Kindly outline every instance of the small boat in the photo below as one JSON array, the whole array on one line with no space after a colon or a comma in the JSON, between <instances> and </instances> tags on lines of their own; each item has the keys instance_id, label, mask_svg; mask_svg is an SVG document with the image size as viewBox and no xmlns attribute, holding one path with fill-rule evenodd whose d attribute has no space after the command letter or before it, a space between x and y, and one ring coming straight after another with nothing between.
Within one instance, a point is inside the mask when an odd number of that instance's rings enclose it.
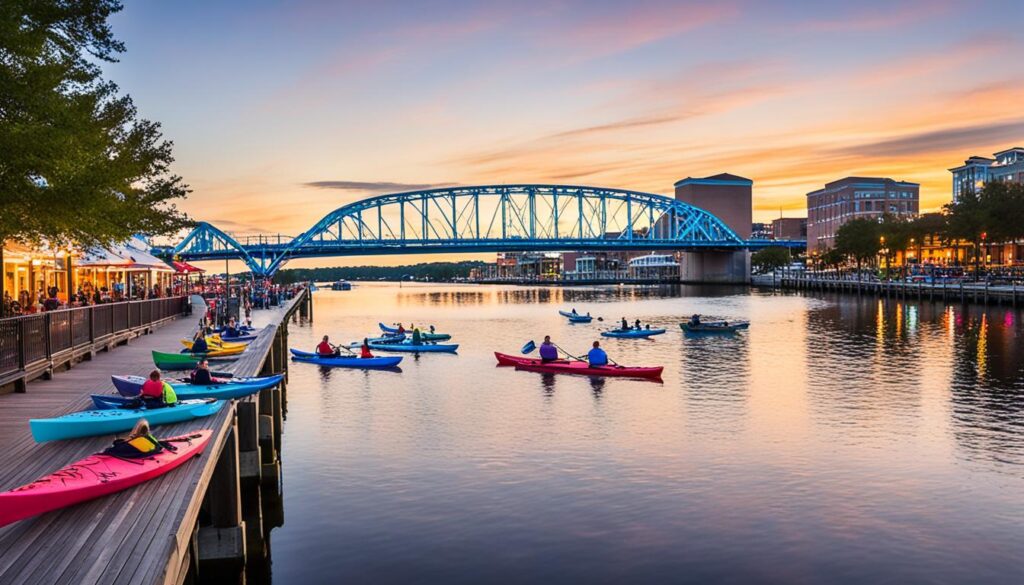
<instances>
[{"instance_id":1,"label":"small boat","mask_svg":"<svg viewBox=\"0 0 1024 585\"><path fill-rule=\"evenodd\" d=\"M435 333L421 330L421 339L428 341L443 341L451 339L451 334ZM396 328L390 327L382 323L378 323L379 328L385 333L398 334L398 329ZM405 335L410 335L413 333L409 330L405 330Z\"/></svg>"},{"instance_id":2,"label":"small boat","mask_svg":"<svg viewBox=\"0 0 1024 585\"><path fill-rule=\"evenodd\" d=\"M428 353L454 353L458 348L459 344L440 344L433 342L425 342L418 345L415 345L408 341L396 343L392 342L376 342L370 341L368 344L370 348L384 351L399 352ZM361 347L362 342L354 342L347 347L352 348L356 348Z\"/></svg>"},{"instance_id":3,"label":"small boat","mask_svg":"<svg viewBox=\"0 0 1024 585\"><path fill-rule=\"evenodd\" d=\"M362 358L355 356L339 356L323 357L316 354L291 348L291 352L295 361L318 364L323 366L368 369L390 368L396 366L403 360L403 356L388 356L368 358Z\"/></svg>"},{"instance_id":4,"label":"small boat","mask_svg":"<svg viewBox=\"0 0 1024 585\"><path fill-rule=\"evenodd\" d=\"M121 491L163 475L202 453L212 434L211 430L201 430L187 436L162 439L177 446L175 452L167 449L147 457L129 460L100 453L94 454L28 484L0 494L0 527L34 516Z\"/></svg>"},{"instance_id":5,"label":"small boat","mask_svg":"<svg viewBox=\"0 0 1024 585\"><path fill-rule=\"evenodd\" d=\"M344 280L339 280L331 284L331 289L335 291L347 291L352 289L352 284Z\"/></svg>"},{"instance_id":6,"label":"small boat","mask_svg":"<svg viewBox=\"0 0 1024 585\"><path fill-rule=\"evenodd\" d=\"M208 351L204 352L209 356L213 356L236 355L242 353L246 348L248 344L240 343L228 343L222 344L217 341L208 341ZM191 353L194 342L187 339L181 339L180 342L185 348L184 353Z\"/></svg>"},{"instance_id":7,"label":"small boat","mask_svg":"<svg viewBox=\"0 0 1024 585\"><path fill-rule=\"evenodd\" d=\"M631 377L656 380L660 380L663 367L659 366L653 367L621 366L614 365L598 366L590 366L588 362L573 360L559 360L548 362L543 362L539 359L511 355L495 352L499 365L514 366L520 370L548 373L560 373L596 376Z\"/></svg>"},{"instance_id":8,"label":"small boat","mask_svg":"<svg viewBox=\"0 0 1024 585\"><path fill-rule=\"evenodd\" d=\"M601 336L616 338L646 338L666 333L666 329L630 329L626 330L618 329L601 332Z\"/></svg>"},{"instance_id":9,"label":"small boat","mask_svg":"<svg viewBox=\"0 0 1024 585\"><path fill-rule=\"evenodd\" d=\"M694 325L688 322L680 323L680 327L685 333L692 334L719 333L732 333L749 327L749 322L741 321L730 322L722 321L713 321L709 322L702 322L698 325Z\"/></svg>"},{"instance_id":10,"label":"small boat","mask_svg":"<svg viewBox=\"0 0 1024 585\"><path fill-rule=\"evenodd\" d=\"M592 316L588 315L582 315L564 311L558 310L560 315L568 318L570 322L575 323L588 323L592 321Z\"/></svg>"},{"instance_id":11,"label":"small boat","mask_svg":"<svg viewBox=\"0 0 1024 585\"><path fill-rule=\"evenodd\" d=\"M139 420L145 418L151 426L181 422L213 415L223 407L224 401L208 399L182 400L172 407L152 408L86 410L48 419L33 419L29 421L31 432L36 442L40 442L110 434L130 431Z\"/></svg>"},{"instance_id":12,"label":"small boat","mask_svg":"<svg viewBox=\"0 0 1024 585\"><path fill-rule=\"evenodd\" d=\"M166 370L185 370L194 369L201 358L205 358L211 361L230 361L238 358L236 356L212 356L209 354L201 354L197 355L186 353L177 353L179 354L159 352L155 350L151 352L155 364L159 369Z\"/></svg>"},{"instance_id":13,"label":"small boat","mask_svg":"<svg viewBox=\"0 0 1024 585\"><path fill-rule=\"evenodd\" d=\"M193 385L186 380L167 380L180 399L207 398L225 399L240 398L280 384L284 377L283 374L263 377L249 377L231 378L223 382L210 385ZM121 376L113 375L111 379L118 393L127 397L133 397L139 394L146 378L139 376Z\"/></svg>"},{"instance_id":14,"label":"small boat","mask_svg":"<svg viewBox=\"0 0 1024 585\"><path fill-rule=\"evenodd\" d=\"M215 333L207 338L208 344L211 340L224 343L239 342L245 342L252 341L258 338L258 333L248 332L240 332L241 334L234 336L229 336L222 332Z\"/></svg>"}]
</instances>

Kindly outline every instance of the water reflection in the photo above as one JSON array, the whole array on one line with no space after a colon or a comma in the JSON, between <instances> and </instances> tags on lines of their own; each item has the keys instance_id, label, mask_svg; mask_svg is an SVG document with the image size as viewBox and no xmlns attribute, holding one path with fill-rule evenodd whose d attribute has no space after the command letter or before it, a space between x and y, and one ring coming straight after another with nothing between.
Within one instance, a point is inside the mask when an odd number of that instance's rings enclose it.
<instances>
[{"instance_id":1,"label":"water reflection","mask_svg":"<svg viewBox=\"0 0 1024 585\"><path fill-rule=\"evenodd\" d=\"M1024 397L1020 312L836 295L817 296L681 287L598 287L409 286L359 285L351 292L317 292L314 324L291 332L294 346L311 346L320 335L356 339L375 329L377 321L432 322L461 345L459 354L407 356L400 373L335 370L325 374L310 364L292 364L285 449L288 523L275 531L273 573L280 583L445 581L665 582L685 577L696 582L879 582L1017 583L1023 573ZM525 341L547 334L568 351L583 353L596 338L619 364L665 365L664 383L535 373L495 367L494 350L515 354ZM677 324L693 313L752 321L751 329L734 336L683 337ZM621 314L670 331L650 341L599 338ZM584 326L567 324L556 310L572 307L607 319Z\"/></svg>"}]
</instances>

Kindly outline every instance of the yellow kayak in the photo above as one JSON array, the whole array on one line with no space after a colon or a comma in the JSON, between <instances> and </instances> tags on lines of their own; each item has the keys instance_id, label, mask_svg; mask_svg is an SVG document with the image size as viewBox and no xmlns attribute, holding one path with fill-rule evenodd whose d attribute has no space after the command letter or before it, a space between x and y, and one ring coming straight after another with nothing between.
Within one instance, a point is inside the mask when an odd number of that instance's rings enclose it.
<instances>
[{"instance_id":1,"label":"yellow kayak","mask_svg":"<svg viewBox=\"0 0 1024 585\"><path fill-rule=\"evenodd\" d=\"M237 347L223 348L211 346L205 354L208 357L221 357L241 354L246 348L244 345ZM192 350L193 342L191 341L182 339L181 342L188 350Z\"/></svg>"},{"instance_id":2,"label":"yellow kayak","mask_svg":"<svg viewBox=\"0 0 1024 585\"><path fill-rule=\"evenodd\" d=\"M215 334L206 338L208 345L220 347L225 348L223 349L242 347L242 348L247 347L249 342L238 342L224 341L219 335Z\"/></svg>"}]
</instances>

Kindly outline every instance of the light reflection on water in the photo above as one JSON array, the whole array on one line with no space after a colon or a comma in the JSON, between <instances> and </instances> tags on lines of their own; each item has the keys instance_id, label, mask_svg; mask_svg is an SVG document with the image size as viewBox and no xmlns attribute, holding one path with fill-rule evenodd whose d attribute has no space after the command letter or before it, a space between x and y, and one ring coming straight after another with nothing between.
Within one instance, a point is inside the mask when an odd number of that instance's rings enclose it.
<instances>
[{"instance_id":1,"label":"light reflection on water","mask_svg":"<svg viewBox=\"0 0 1024 585\"><path fill-rule=\"evenodd\" d=\"M1024 578L1024 391L1020 315L1011 310L880 301L874 298L777 296L738 289L649 287L543 288L359 284L350 292L318 291L311 327L290 327L291 345L311 348L323 333L345 342L375 331L377 321L434 324L461 344L459 355L406 356L399 373L323 369L292 363L283 459L285 525L273 532L273 576L278 583L443 581L447 582L636 581L1020 583ZM514 353L526 341L548 333L564 348L582 353L598 338L619 363L665 365L664 383L537 374L495 367L493 350ZM677 323L694 313L752 321L749 331L733 337L683 338ZM623 316L670 330L654 340L611 340L596 336ZM604 323L569 325L555 311L571 307L605 318Z\"/></svg>"}]
</instances>

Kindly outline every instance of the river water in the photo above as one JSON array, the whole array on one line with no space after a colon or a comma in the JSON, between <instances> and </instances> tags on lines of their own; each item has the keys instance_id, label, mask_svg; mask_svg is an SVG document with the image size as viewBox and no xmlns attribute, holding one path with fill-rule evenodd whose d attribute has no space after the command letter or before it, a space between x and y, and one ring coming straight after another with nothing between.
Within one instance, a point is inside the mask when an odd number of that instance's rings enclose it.
<instances>
[{"instance_id":1,"label":"river water","mask_svg":"<svg viewBox=\"0 0 1024 585\"><path fill-rule=\"evenodd\" d=\"M399 372L330 369L291 363L283 457L284 525L271 535L273 580L278 583L534 583L539 582L1024 583L1024 314L1015 310L837 296L804 296L726 288L652 287L535 288L526 287L374 284L357 284L351 292L317 291L312 324L290 326L290 345L310 350L324 333L335 342L356 340L377 331L377 321L434 324L461 345L458 354L406 355ZM583 352L598 338L618 363L665 366L664 383L538 374L496 367L493 351L511 352L547 334L568 351ZM677 325L692 313L751 321L750 330L732 337L685 338ZM652 340L603 340L597 333L623 316L669 329ZM556 312L571 307L603 317L606 322L571 326Z\"/></svg>"}]
</instances>

